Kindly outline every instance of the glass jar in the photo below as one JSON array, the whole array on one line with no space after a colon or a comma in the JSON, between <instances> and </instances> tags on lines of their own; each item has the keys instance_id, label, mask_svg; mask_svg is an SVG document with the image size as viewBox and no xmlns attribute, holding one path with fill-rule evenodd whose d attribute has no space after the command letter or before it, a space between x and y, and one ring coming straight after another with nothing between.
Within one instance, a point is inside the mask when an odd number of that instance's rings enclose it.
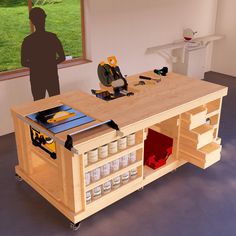
<instances>
[{"instance_id":1,"label":"glass jar","mask_svg":"<svg viewBox=\"0 0 236 236\"><path fill-rule=\"evenodd\" d=\"M118 140L118 148L119 150L123 150L127 148L127 137L124 137Z\"/></svg>"},{"instance_id":2,"label":"glass jar","mask_svg":"<svg viewBox=\"0 0 236 236\"><path fill-rule=\"evenodd\" d=\"M130 179L135 179L137 176L137 168L133 168L135 169L131 169L130 172Z\"/></svg>"},{"instance_id":3,"label":"glass jar","mask_svg":"<svg viewBox=\"0 0 236 236\"><path fill-rule=\"evenodd\" d=\"M105 182L102 186L102 188L103 194L106 194L110 192L111 191L111 187L112 185L111 181L109 181Z\"/></svg>"},{"instance_id":4,"label":"glass jar","mask_svg":"<svg viewBox=\"0 0 236 236\"><path fill-rule=\"evenodd\" d=\"M92 182L96 182L96 181L100 180L101 176L101 172L100 168L97 168L91 171L91 178Z\"/></svg>"},{"instance_id":5,"label":"glass jar","mask_svg":"<svg viewBox=\"0 0 236 236\"><path fill-rule=\"evenodd\" d=\"M101 186L98 186L92 190L92 195L94 200L95 200L101 197L102 190Z\"/></svg>"},{"instance_id":6,"label":"glass jar","mask_svg":"<svg viewBox=\"0 0 236 236\"><path fill-rule=\"evenodd\" d=\"M91 191L87 191L86 194L86 202L87 204L91 203L92 197Z\"/></svg>"},{"instance_id":7,"label":"glass jar","mask_svg":"<svg viewBox=\"0 0 236 236\"><path fill-rule=\"evenodd\" d=\"M129 154L129 163L131 164L135 162L136 162L136 151L135 151Z\"/></svg>"},{"instance_id":8,"label":"glass jar","mask_svg":"<svg viewBox=\"0 0 236 236\"><path fill-rule=\"evenodd\" d=\"M111 171L111 164L109 163L106 164L101 167L101 176L104 177L109 175Z\"/></svg>"},{"instance_id":9,"label":"glass jar","mask_svg":"<svg viewBox=\"0 0 236 236\"><path fill-rule=\"evenodd\" d=\"M123 168L128 166L129 162L129 155L128 154L123 156L120 158L120 166Z\"/></svg>"},{"instance_id":10,"label":"glass jar","mask_svg":"<svg viewBox=\"0 0 236 236\"><path fill-rule=\"evenodd\" d=\"M86 172L88 173L85 173L85 185L88 186L91 182L91 177L90 172Z\"/></svg>"},{"instance_id":11,"label":"glass jar","mask_svg":"<svg viewBox=\"0 0 236 236\"><path fill-rule=\"evenodd\" d=\"M125 172L127 173L122 174L121 178L122 182L122 184L125 184L129 182L129 176L130 178L129 172Z\"/></svg>"},{"instance_id":12,"label":"glass jar","mask_svg":"<svg viewBox=\"0 0 236 236\"><path fill-rule=\"evenodd\" d=\"M88 159L89 163L94 163L98 161L98 149L96 149L98 148L94 149L88 152Z\"/></svg>"},{"instance_id":13,"label":"glass jar","mask_svg":"<svg viewBox=\"0 0 236 236\"><path fill-rule=\"evenodd\" d=\"M122 177L118 176L112 179L112 188L115 189L119 188L121 183L121 178Z\"/></svg>"},{"instance_id":14,"label":"glass jar","mask_svg":"<svg viewBox=\"0 0 236 236\"><path fill-rule=\"evenodd\" d=\"M104 158L108 157L108 145L104 145L98 148L98 154L100 159L104 159Z\"/></svg>"},{"instance_id":15,"label":"glass jar","mask_svg":"<svg viewBox=\"0 0 236 236\"><path fill-rule=\"evenodd\" d=\"M109 154L114 154L118 152L118 145L117 141L114 141L108 144Z\"/></svg>"},{"instance_id":16,"label":"glass jar","mask_svg":"<svg viewBox=\"0 0 236 236\"><path fill-rule=\"evenodd\" d=\"M127 138L127 145L130 146L136 145L135 144L136 140L135 139L135 133L128 135Z\"/></svg>"},{"instance_id":17,"label":"glass jar","mask_svg":"<svg viewBox=\"0 0 236 236\"><path fill-rule=\"evenodd\" d=\"M111 171L114 172L118 171L120 168L120 160L118 159L111 162Z\"/></svg>"}]
</instances>

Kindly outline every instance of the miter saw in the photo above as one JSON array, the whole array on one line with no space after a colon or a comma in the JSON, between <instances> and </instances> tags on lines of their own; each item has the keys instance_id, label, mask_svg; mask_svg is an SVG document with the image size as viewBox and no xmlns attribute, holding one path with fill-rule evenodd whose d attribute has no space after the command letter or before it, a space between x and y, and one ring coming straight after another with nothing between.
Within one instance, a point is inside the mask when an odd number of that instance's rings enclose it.
<instances>
[{"instance_id":1,"label":"miter saw","mask_svg":"<svg viewBox=\"0 0 236 236\"><path fill-rule=\"evenodd\" d=\"M107 57L108 63L102 62L98 65L98 67L97 71L99 79L102 85L106 87L112 87L113 89L113 93L110 92L105 90L91 90L92 93L98 97L102 99L107 101L115 99L119 97L135 95L131 92L128 92L128 85L127 81L123 76L121 72L119 67L117 65L117 60L115 56Z\"/></svg>"}]
</instances>

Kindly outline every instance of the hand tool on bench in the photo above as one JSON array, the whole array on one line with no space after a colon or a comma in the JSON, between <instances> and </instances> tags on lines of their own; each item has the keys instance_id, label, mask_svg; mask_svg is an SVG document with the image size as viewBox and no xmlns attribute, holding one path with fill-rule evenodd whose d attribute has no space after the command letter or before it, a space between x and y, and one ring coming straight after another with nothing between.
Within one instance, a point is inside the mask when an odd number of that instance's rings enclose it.
<instances>
[{"instance_id":1,"label":"hand tool on bench","mask_svg":"<svg viewBox=\"0 0 236 236\"><path fill-rule=\"evenodd\" d=\"M138 77L141 79L148 80L152 80L156 82L157 83L158 83L162 80L160 79L162 78L156 79L149 77L141 75Z\"/></svg>"}]
</instances>

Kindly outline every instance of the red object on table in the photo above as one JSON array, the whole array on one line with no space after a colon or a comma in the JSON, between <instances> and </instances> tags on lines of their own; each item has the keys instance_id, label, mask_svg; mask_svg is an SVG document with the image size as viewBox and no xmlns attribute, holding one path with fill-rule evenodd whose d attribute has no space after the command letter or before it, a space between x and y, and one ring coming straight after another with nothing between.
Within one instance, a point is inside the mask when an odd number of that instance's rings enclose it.
<instances>
[{"instance_id":1,"label":"red object on table","mask_svg":"<svg viewBox=\"0 0 236 236\"><path fill-rule=\"evenodd\" d=\"M173 139L167 136L150 129L148 131L147 139L145 140L144 147L144 164L152 168L152 169L156 169L166 164L166 162L168 158L172 153L173 141Z\"/></svg>"}]
</instances>

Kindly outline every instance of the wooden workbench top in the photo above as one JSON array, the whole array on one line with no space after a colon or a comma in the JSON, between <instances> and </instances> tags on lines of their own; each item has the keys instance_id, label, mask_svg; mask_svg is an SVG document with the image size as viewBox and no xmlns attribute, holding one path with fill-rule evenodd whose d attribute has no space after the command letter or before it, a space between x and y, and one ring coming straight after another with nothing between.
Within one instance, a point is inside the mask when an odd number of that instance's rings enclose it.
<instances>
[{"instance_id":1,"label":"wooden workbench top","mask_svg":"<svg viewBox=\"0 0 236 236\"><path fill-rule=\"evenodd\" d=\"M100 121L113 120L122 128L161 114L171 112L174 116L178 109L180 113L214 99L216 97L224 97L227 93L227 88L223 86L195 79L191 79L187 77L173 73L168 73L167 77L162 77L161 83L157 83L153 81L146 81L146 85L142 86L134 86L139 80L138 75L135 75L128 78L129 86L129 90L134 91L134 96L124 97L107 102L97 98L93 95L88 94L80 91L73 91L57 96L18 106L11 109L22 117L32 113L59 105L62 103L70 106ZM57 135L64 141L67 134L79 129L75 128ZM152 72L146 72L141 74L155 78L161 78Z\"/></svg>"}]
</instances>

